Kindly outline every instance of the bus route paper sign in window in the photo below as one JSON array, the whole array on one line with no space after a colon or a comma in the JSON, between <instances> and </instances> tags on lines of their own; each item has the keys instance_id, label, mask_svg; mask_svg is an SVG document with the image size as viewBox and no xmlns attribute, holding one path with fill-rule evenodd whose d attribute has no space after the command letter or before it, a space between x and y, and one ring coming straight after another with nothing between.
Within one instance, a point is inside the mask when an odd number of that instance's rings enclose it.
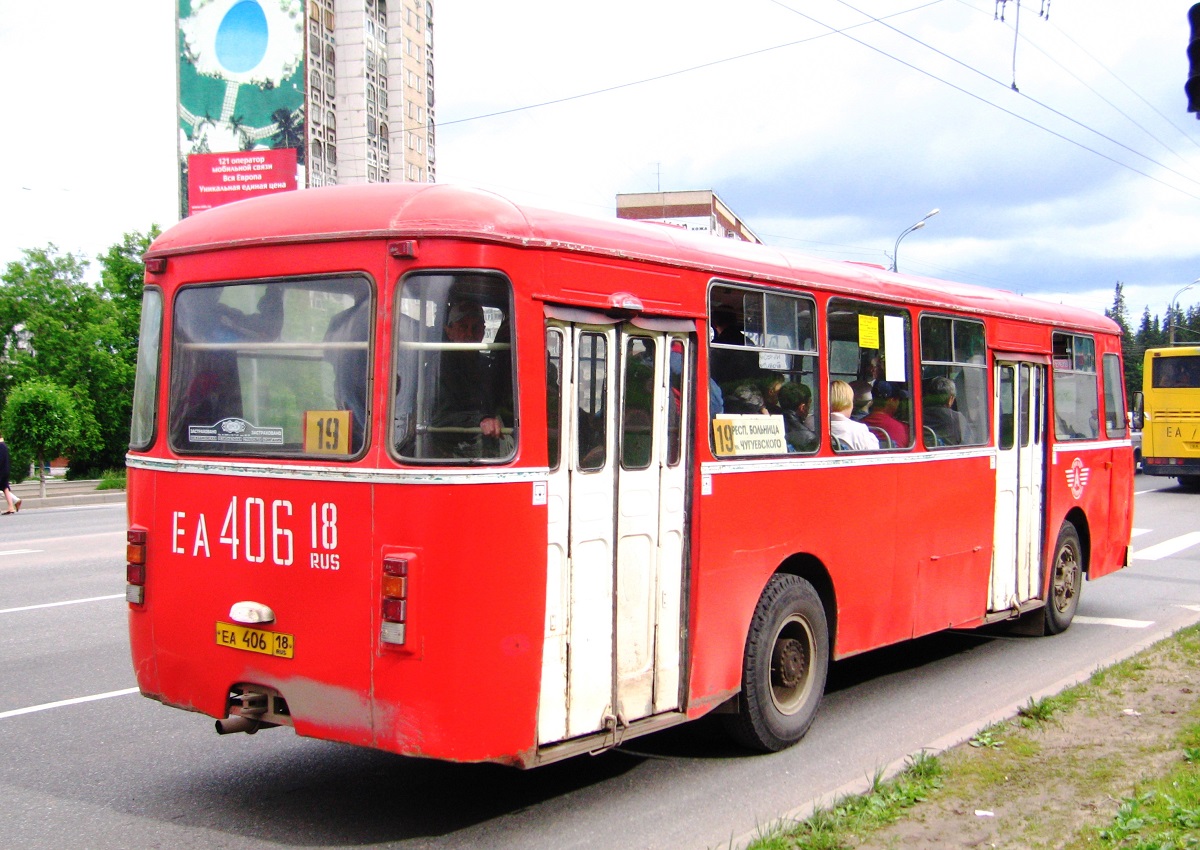
<instances>
[{"instance_id":1,"label":"bus route paper sign in window","mask_svg":"<svg viewBox=\"0 0 1200 850\"><path fill-rule=\"evenodd\" d=\"M733 415L716 415L713 421L715 455L721 456L741 456L787 454L784 418L778 415Z\"/></svg>"},{"instance_id":2,"label":"bus route paper sign in window","mask_svg":"<svg viewBox=\"0 0 1200 850\"><path fill-rule=\"evenodd\" d=\"M350 453L351 419L351 412L347 410L312 411L305 411L304 422L304 449L305 453L346 455Z\"/></svg>"}]
</instances>

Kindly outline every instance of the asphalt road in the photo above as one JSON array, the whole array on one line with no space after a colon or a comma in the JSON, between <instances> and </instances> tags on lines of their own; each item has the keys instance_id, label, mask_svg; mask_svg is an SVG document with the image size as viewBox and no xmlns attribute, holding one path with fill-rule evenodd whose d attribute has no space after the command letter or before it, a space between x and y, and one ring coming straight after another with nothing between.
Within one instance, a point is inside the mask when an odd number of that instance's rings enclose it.
<instances>
[{"instance_id":1,"label":"asphalt road","mask_svg":"<svg viewBox=\"0 0 1200 850\"><path fill-rule=\"evenodd\" d=\"M942 634L835 664L822 713L801 745L772 756L751 756L731 745L710 719L630 742L624 750L522 772L502 767L438 764L300 738L285 728L218 738L208 718L171 709L135 695L128 656L123 595L124 507L115 505L23 511L0 524L0 847L59 847L294 848L378 846L392 848L702 848L742 844L760 827L786 814L803 815L814 799L861 787L877 769L897 766L910 752L957 742L1037 696L1048 695L1200 617L1200 493L1183 492L1170 479L1138 478L1135 546L1142 555L1130 569L1084 587L1078 619L1066 633L1054 638L1024 638L968 633Z\"/></svg>"}]
</instances>

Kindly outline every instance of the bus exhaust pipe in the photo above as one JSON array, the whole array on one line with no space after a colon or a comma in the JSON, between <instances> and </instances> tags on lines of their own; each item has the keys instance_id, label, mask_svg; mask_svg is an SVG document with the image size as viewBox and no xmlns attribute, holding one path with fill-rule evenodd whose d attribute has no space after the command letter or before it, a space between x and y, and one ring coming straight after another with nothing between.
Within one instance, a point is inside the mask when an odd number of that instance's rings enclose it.
<instances>
[{"instance_id":1,"label":"bus exhaust pipe","mask_svg":"<svg viewBox=\"0 0 1200 850\"><path fill-rule=\"evenodd\" d=\"M219 735L223 735L239 733L254 734L263 724L258 720L239 715L233 715L215 721L215 730Z\"/></svg>"}]
</instances>

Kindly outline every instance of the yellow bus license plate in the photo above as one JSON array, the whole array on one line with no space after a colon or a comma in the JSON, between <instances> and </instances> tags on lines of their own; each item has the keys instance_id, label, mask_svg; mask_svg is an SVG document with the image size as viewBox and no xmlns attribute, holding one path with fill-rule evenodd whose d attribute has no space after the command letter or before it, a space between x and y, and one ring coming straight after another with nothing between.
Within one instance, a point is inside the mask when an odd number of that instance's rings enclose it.
<instances>
[{"instance_id":1,"label":"yellow bus license plate","mask_svg":"<svg viewBox=\"0 0 1200 850\"><path fill-rule=\"evenodd\" d=\"M218 622L216 626L216 641L218 645L284 658L293 658L295 641L293 635L252 628L228 623Z\"/></svg>"}]
</instances>

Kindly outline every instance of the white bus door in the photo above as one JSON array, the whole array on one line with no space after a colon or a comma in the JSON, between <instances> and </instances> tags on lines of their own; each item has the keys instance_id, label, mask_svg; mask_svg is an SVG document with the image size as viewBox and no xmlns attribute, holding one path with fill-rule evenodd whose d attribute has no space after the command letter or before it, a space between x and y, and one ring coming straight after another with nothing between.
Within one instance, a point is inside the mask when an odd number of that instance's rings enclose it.
<instances>
[{"instance_id":1,"label":"white bus door","mask_svg":"<svg viewBox=\"0 0 1200 850\"><path fill-rule=\"evenodd\" d=\"M545 744L618 727L640 718L679 707L686 465L685 408L689 392L685 376L690 359L690 334L643 330L630 326L549 323L547 329L547 382L551 470L548 482L548 592L538 742Z\"/></svg>"},{"instance_id":2,"label":"white bus door","mask_svg":"<svg viewBox=\"0 0 1200 850\"><path fill-rule=\"evenodd\" d=\"M988 606L989 613L1013 608L1039 596L1043 507L1045 410L1045 366L1035 362L996 360L996 432L997 437L995 534Z\"/></svg>"}]
</instances>

